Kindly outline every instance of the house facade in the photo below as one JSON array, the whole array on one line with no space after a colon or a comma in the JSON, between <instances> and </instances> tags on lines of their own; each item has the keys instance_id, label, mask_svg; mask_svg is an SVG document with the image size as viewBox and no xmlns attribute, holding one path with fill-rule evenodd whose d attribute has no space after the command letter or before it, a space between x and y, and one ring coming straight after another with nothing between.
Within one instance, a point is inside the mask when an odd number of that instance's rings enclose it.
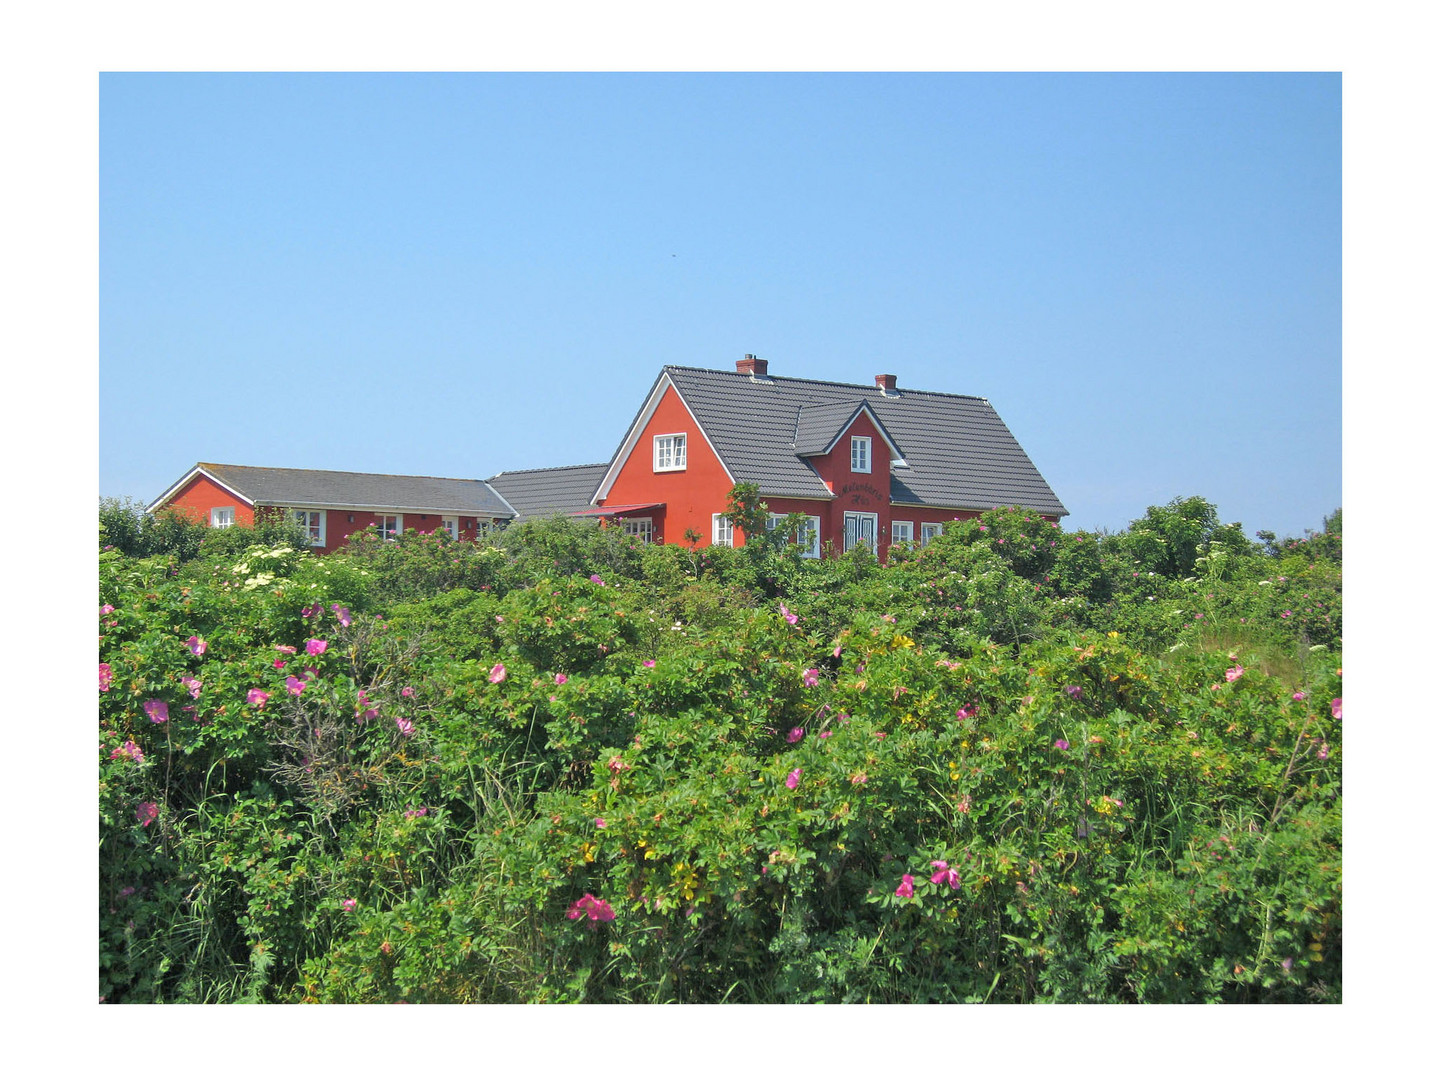
<instances>
[{"instance_id":1,"label":"house facade","mask_svg":"<svg viewBox=\"0 0 1439 1080\"><path fill-rule=\"evenodd\" d=\"M767 361L751 356L739 361L734 372L672 366L664 367L621 442L584 513L609 515L629 531L668 543L743 544L743 538L724 514L729 490L737 483L755 482L774 523L792 512L806 520L796 539L805 555L839 554L861 543L885 558L892 543L924 543L941 532L947 522L969 518L997 506L1022 505L1053 521L1068 513L986 399L899 388L895 375L877 375L874 387L769 375Z\"/></svg>"},{"instance_id":2,"label":"house facade","mask_svg":"<svg viewBox=\"0 0 1439 1080\"><path fill-rule=\"evenodd\" d=\"M373 525L382 537L398 537L406 528L426 532L447 531L454 539L474 540L487 529L517 518L517 511L484 481L472 480L198 463L147 508L152 512L170 508L217 528L253 524L257 513L279 510L291 515L309 534L312 547L323 554L343 544L351 534Z\"/></svg>"},{"instance_id":3,"label":"house facade","mask_svg":"<svg viewBox=\"0 0 1439 1080\"><path fill-rule=\"evenodd\" d=\"M756 483L773 527L789 513L804 519L794 539L808 558L842 553L862 544L884 559L894 543L926 543L951 523L996 507L1019 505L1053 522L1068 513L986 398L901 388L894 374L877 375L873 386L769 375L767 360L747 355L731 372L674 365L663 367L608 463L502 472L485 481L197 464L149 508L174 507L216 527L252 523L257 508L284 508L309 531L316 550L329 551L369 524L388 537L410 528L473 540L493 525L557 515L597 519L653 543L742 545L745 539L725 515L729 492L738 483Z\"/></svg>"}]
</instances>

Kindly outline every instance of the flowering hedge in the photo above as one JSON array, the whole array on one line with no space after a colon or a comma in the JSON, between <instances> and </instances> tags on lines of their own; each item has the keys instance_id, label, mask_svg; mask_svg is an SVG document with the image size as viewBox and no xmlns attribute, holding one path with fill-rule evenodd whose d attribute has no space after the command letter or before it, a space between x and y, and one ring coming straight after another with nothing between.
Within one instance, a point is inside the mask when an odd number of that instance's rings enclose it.
<instances>
[{"instance_id":1,"label":"flowering hedge","mask_svg":"<svg viewBox=\"0 0 1439 1080\"><path fill-rule=\"evenodd\" d=\"M558 521L477 545L412 534L319 557L269 542L188 560L102 553L100 585L100 994L105 1001L1304 1001L1340 999L1342 701L1337 562L1281 545L1246 547L1186 503L1131 538L1070 535L1020 511L995 511L881 567L860 555L810 564L779 544L761 554L638 547L608 531ZM1162 614L1142 596L1207 605L1212 623Z\"/></svg>"}]
</instances>

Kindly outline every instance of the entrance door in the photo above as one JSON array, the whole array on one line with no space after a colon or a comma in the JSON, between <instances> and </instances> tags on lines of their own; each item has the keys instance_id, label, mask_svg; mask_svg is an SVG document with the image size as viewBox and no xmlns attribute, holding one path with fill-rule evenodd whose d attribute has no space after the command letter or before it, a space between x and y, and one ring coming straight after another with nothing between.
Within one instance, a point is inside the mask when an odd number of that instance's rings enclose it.
<instances>
[{"instance_id":1,"label":"entrance door","mask_svg":"<svg viewBox=\"0 0 1439 1080\"><path fill-rule=\"evenodd\" d=\"M878 523L878 515L874 513L852 512L844 512L844 549L847 553L858 544L863 544L872 552L876 551L876 539Z\"/></svg>"}]
</instances>

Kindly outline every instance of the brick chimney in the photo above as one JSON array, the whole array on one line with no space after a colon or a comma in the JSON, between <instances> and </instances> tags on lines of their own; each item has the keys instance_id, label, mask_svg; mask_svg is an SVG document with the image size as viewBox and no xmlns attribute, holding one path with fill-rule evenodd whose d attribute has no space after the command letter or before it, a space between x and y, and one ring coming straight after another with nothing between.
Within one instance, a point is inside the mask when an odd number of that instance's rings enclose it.
<instances>
[{"instance_id":1,"label":"brick chimney","mask_svg":"<svg viewBox=\"0 0 1439 1080\"><path fill-rule=\"evenodd\" d=\"M746 354L744 358L736 362L736 369L738 373L748 375L752 377L767 377L767 360L758 357L753 354Z\"/></svg>"},{"instance_id":2,"label":"brick chimney","mask_svg":"<svg viewBox=\"0 0 1439 1080\"><path fill-rule=\"evenodd\" d=\"M893 374L879 374L875 376L875 384L881 391L884 396L897 396L897 376Z\"/></svg>"}]
</instances>

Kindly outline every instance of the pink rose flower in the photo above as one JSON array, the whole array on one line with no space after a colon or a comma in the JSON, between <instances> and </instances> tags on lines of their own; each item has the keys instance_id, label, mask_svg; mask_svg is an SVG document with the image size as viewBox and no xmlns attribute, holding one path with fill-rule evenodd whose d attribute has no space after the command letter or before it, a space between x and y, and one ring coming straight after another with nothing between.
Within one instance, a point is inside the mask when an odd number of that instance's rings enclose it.
<instances>
[{"instance_id":1,"label":"pink rose flower","mask_svg":"<svg viewBox=\"0 0 1439 1080\"><path fill-rule=\"evenodd\" d=\"M1331 709L1333 717L1337 720L1342 720L1342 698L1334 698L1331 703Z\"/></svg>"},{"instance_id":2,"label":"pink rose flower","mask_svg":"<svg viewBox=\"0 0 1439 1080\"><path fill-rule=\"evenodd\" d=\"M342 901L341 904L342 909L347 912L352 912L356 910L357 906L357 900L353 898L347 898Z\"/></svg>"},{"instance_id":3,"label":"pink rose flower","mask_svg":"<svg viewBox=\"0 0 1439 1080\"><path fill-rule=\"evenodd\" d=\"M342 627L349 627L352 622L351 614L349 609L338 604L332 604L331 609L336 615L339 622Z\"/></svg>"},{"instance_id":4,"label":"pink rose flower","mask_svg":"<svg viewBox=\"0 0 1439 1080\"><path fill-rule=\"evenodd\" d=\"M901 880L901 882L894 892L894 895L903 898L910 898L914 896L913 880L913 876L909 874L903 874Z\"/></svg>"},{"instance_id":5,"label":"pink rose flower","mask_svg":"<svg viewBox=\"0 0 1439 1080\"><path fill-rule=\"evenodd\" d=\"M1245 670L1242 666L1237 665L1234 667L1226 670L1225 675L1226 681L1232 683L1238 679L1244 674Z\"/></svg>"},{"instance_id":6,"label":"pink rose flower","mask_svg":"<svg viewBox=\"0 0 1439 1080\"><path fill-rule=\"evenodd\" d=\"M288 692L296 696L301 695L306 686L305 682L293 676L287 676L285 681Z\"/></svg>"},{"instance_id":7,"label":"pink rose flower","mask_svg":"<svg viewBox=\"0 0 1439 1080\"><path fill-rule=\"evenodd\" d=\"M788 789L793 790L797 788L803 771L803 767L797 767L788 774L785 781L785 785Z\"/></svg>"},{"instance_id":8,"label":"pink rose flower","mask_svg":"<svg viewBox=\"0 0 1439 1080\"><path fill-rule=\"evenodd\" d=\"M568 676L562 673L557 673L554 677L554 681L556 685L565 685L568 681Z\"/></svg>"},{"instance_id":9,"label":"pink rose flower","mask_svg":"<svg viewBox=\"0 0 1439 1080\"><path fill-rule=\"evenodd\" d=\"M1292 700L1297 702L1306 700L1307 696L1306 692L1302 691L1296 691L1292 696Z\"/></svg>"},{"instance_id":10,"label":"pink rose flower","mask_svg":"<svg viewBox=\"0 0 1439 1080\"><path fill-rule=\"evenodd\" d=\"M953 889L958 889L960 885L960 880L957 872L949 867L946 861L936 860L931 863L936 871L931 878L931 884L947 884Z\"/></svg>"},{"instance_id":11,"label":"pink rose flower","mask_svg":"<svg viewBox=\"0 0 1439 1080\"><path fill-rule=\"evenodd\" d=\"M799 742L804 737L804 728L796 726L788 733L786 741L791 744Z\"/></svg>"},{"instance_id":12,"label":"pink rose flower","mask_svg":"<svg viewBox=\"0 0 1439 1080\"><path fill-rule=\"evenodd\" d=\"M291 655L295 654L297 651L296 647L287 645L275 645L274 649L279 652Z\"/></svg>"},{"instance_id":13,"label":"pink rose flower","mask_svg":"<svg viewBox=\"0 0 1439 1080\"><path fill-rule=\"evenodd\" d=\"M312 656L318 656L324 653L328 646L328 641L319 639L309 639L306 643L306 652Z\"/></svg>"},{"instance_id":14,"label":"pink rose flower","mask_svg":"<svg viewBox=\"0 0 1439 1080\"><path fill-rule=\"evenodd\" d=\"M642 666L646 668L654 668L656 665L656 661L652 659L647 659L643 662Z\"/></svg>"},{"instance_id":15,"label":"pink rose flower","mask_svg":"<svg viewBox=\"0 0 1439 1080\"><path fill-rule=\"evenodd\" d=\"M203 656L207 648L207 642L193 635L187 639L185 643L192 653L197 656Z\"/></svg>"},{"instance_id":16,"label":"pink rose flower","mask_svg":"<svg viewBox=\"0 0 1439 1080\"><path fill-rule=\"evenodd\" d=\"M111 666L107 663L99 663L98 667L99 689L100 692L106 692L111 688L112 672Z\"/></svg>"},{"instance_id":17,"label":"pink rose flower","mask_svg":"<svg viewBox=\"0 0 1439 1080\"><path fill-rule=\"evenodd\" d=\"M496 663L492 668L488 677L488 681L493 684L497 684L505 679L507 675L507 671L503 663Z\"/></svg>"},{"instance_id":18,"label":"pink rose flower","mask_svg":"<svg viewBox=\"0 0 1439 1080\"><path fill-rule=\"evenodd\" d=\"M1055 741L1054 748L1061 751L1067 751L1070 747L1069 742L1062 738Z\"/></svg>"},{"instance_id":19,"label":"pink rose flower","mask_svg":"<svg viewBox=\"0 0 1439 1080\"><path fill-rule=\"evenodd\" d=\"M149 719L154 723L160 724L168 722L168 706L165 702L151 698L143 703L143 708Z\"/></svg>"},{"instance_id":20,"label":"pink rose flower","mask_svg":"<svg viewBox=\"0 0 1439 1080\"><path fill-rule=\"evenodd\" d=\"M818 669L811 668L804 671L803 676L803 684L807 687L813 687L817 685L818 679Z\"/></svg>"},{"instance_id":21,"label":"pink rose flower","mask_svg":"<svg viewBox=\"0 0 1439 1080\"><path fill-rule=\"evenodd\" d=\"M404 717L396 717L397 727L401 734L407 737L413 735L415 730L412 722Z\"/></svg>"},{"instance_id":22,"label":"pink rose flower","mask_svg":"<svg viewBox=\"0 0 1439 1080\"><path fill-rule=\"evenodd\" d=\"M248 703L262 708L271 695L269 693L257 688L253 688L248 691L247 698Z\"/></svg>"},{"instance_id":23,"label":"pink rose flower","mask_svg":"<svg viewBox=\"0 0 1439 1080\"><path fill-rule=\"evenodd\" d=\"M786 622L791 625L795 625L798 621L798 616L790 612L785 604L781 601L780 605L781 613Z\"/></svg>"},{"instance_id":24,"label":"pink rose flower","mask_svg":"<svg viewBox=\"0 0 1439 1080\"><path fill-rule=\"evenodd\" d=\"M602 817L598 817L594 819L595 826L602 829L607 827L606 819Z\"/></svg>"},{"instance_id":25,"label":"pink rose flower","mask_svg":"<svg viewBox=\"0 0 1439 1080\"><path fill-rule=\"evenodd\" d=\"M413 688L409 686L404 686L400 692L400 696L406 698L411 698L414 696L414 692Z\"/></svg>"},{"instance_id":26,"label":"pink rose flower","mask_svg":"<svg viewBox=\"0 0 1439 1080\"><path fill-rule=\"evenodd\" d=\"M137 806L135 813L136 820L142 827L146 827L155 821L158 815L158 805L152 801L142 801Z\"/></svg>"},{"instance_id":27,"label":"pink rose flower","mask_svg":"<svg viewBox=\"0 0 1439 1080\"><path fill-rule=\"evenodd\" d=\"M113 605L106 604L99 607L99 614L103 616L113 613L115 609Z\"/></svg>"}]
</instances>

